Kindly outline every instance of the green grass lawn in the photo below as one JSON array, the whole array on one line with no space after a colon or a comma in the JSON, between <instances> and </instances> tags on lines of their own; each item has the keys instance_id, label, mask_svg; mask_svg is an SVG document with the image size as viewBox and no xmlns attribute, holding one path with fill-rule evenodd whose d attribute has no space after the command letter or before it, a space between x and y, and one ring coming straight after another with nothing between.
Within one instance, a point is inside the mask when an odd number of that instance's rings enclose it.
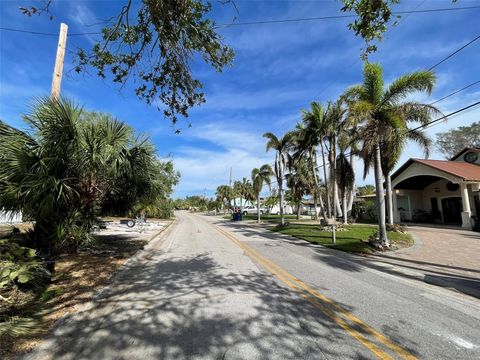
<instances>
[{"instance_id":1,"label":"green grass lawn","mask_svg":"<svg viewBox=\"0 0 480 360\"><path fill-rule=\"evenodd\" d=\"M324 231L320 230L319 225L307 224L290 224L288 227L282 228L271 227L270 230L295 237L313 243L348 252L359 253L370 253L374 251L365 241L373 234L377 227L368 225L347 225L347 231L340 231L336 233L336 244L332 244L332 233L328 231ZM397 232L388 232L388 238L399 247L407 247L413 245L413 240L411 235Z\"/></svg>"}]
</instances>

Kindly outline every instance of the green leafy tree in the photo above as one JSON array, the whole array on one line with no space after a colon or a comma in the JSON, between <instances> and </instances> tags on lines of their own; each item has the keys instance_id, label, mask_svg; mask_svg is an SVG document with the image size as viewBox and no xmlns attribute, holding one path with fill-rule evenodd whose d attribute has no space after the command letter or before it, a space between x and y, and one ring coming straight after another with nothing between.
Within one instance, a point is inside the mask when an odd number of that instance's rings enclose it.
<instances>
[{"instance_id":1,"label":"green leafy tree","mask_svg":"<svg viewBox=\"0 0 480 360\"><path fill-rule=\"evenodd\" d=\"M357 187L357 194L361 196L366 195L375 194L375 186L373 185L368 184L366 185L365 185Z\"/></svg>"},{"instance_id":2,"label":"green leafy tree","mask_svg":"<svg viewBox=\"0 0 480 360\"><path fill-rule=\"evenodd\" d=\"M402 132L406 131L408 122L413 121L423 122L427 121L432 113L439 112L435 107L414 101L404 101L408 96L418 91L430 94L435 84L435 75L429 71L418 71L407 74L396 79L389 86L384 87L383 73L380 65L367 63L364 67L363 74L364 80L363 84L351 87L344 93L344 98L349 107L349 121L354 121L358 126L358 138L362 140L362 147L361 152L364 159L364 174L368 172L369 167L373 165L374 170L379 229L379 240L383 246L389 246L386 230L385 215L385 205L382 164L382 151L390 151L382 148L382 143L388 140L388 136L393 129ZM372 159L371 163L368 159Z\"/></svg>"},{"instance_id":3,"label":"green leafy tree","mask_svg":"<svg viewBox=\"0 0 480 360\"><path fill-rule=\"evenodd\" d=\"M257 208L257 222L259 223L261 222L260 199L260 194L265 183L270 188L271 180L271 176L273 175L273 171L270 165L265 164L258 168L253 168L251 175L252 183L252 187L253 193L256 198Z\"/></svg>"},{"instance_id":4,"label":"green leafy tree","mask_svg":"<svg viewBox=\"0 0 480 360\"><path fill-rule=\"evenodd\" d=\"M30 238L36 248L52 256L64 249L77 247L90 238L92 226L107 195L129 190L136 201L155 187L154 183L155 177L149 176L157 170L158 163L153 145L146 139L139 141L134 137L133 130L124 123L105 114L88 113L68 99L44 98L37 103L32 112L24 117L29 129L20 131L0 121L0 202L6 211L21 211L26 217L36 221Z\"/></svg>"},{"instance_id":5,"label":"green leafy tree","mask_svg":"<svg viewBox=\"0 0 480 360\"><path fill-rule=\"evenodd\" d=\"M308 111L302 111L302 118L304 127L299 136L300 140L297 146L299 151L308 153L311 159L312 172L312 176L315 183L315 188L319 189L319 183L317 169L318 169L317 152L317 147L320 147L322 158L322 166L326 191L326 208L320 195L318 197L323 214L323 219L325 220L331 216L331 208L330 193L328 189L329 180L327 174L327 163L325 151L326 129L326 110L319 102L312 102ZM312 195L314 198L315 216L317 219L316 206L316 195L317 191Z\"/></svg>"},{"instance_id":6,"label":"green leafy tree","mask_svg":"<svg viewBox=\"0 0 480 360\"><path fill-rule=\"evenodd\" d=\"M302 157L295 159L292 158L288 165L289 169L289 173L286 175L286 183L290 191L290 200L296 205L297 213L297 220L301 219L300 218L303 197L308 193L310 186L311 173L308 158L304 157Z\"/></svg>"},{"instance_id":7,"label":"green leafy tree","mask_svg":"<svg viewBox=\"0 0 480 360\"><path fill-rule=\"evenodd\" d=\"M130 80L135 87L135 94L149 104L154 104L175 124L179 115L187 117L190 108L206 101L202 89L202 84L193 74L191 68L194 61L200 59L219 72L227 65L231 64L234 56L233 50L224 44L222 36L217 32L215 22L208 17L212 8L212 1L196 0L144 0L137 2L130 0L119 1L119 11L106 21L102 29L100 39L95 41L91 49L79 49L76 55L76 63L75 71L79 73L92 67L100 78L108 78L122 87ZM21 6L21 11L27 15L47 13L53 18L50 9L51 0L44 0L42 5Z\"/></svg>"},{"instance_id":8,"label":"green leafy tree","mask_svg":"<svg viewBox=\"0 0 480 360\"><path fill-rule=\"evenodd\" d=\"M223 207L225 213L228 208L230 208L230 204L232 199L232 189L227 185L221 185L217 187L216 192L216 197L221 203ZM227 204L227 206L224 205Z\"/></svg>"},{"instance_id":9,"label":"green leafy tree","mask_svg":"<svg viewBox=\"0 0 480 360\"><path fill-rule=\"evenodd\" d=\"M478 122L474 122L469 126L463 126L441 133L437 133L435 145L440 152L444 154L447 159L451 158L460 152L463 148L474 147L480 148L480 121Z\"/></svg>"},{"instance_id":10,"label":"green leafy tree","mask_svg":"<svg viewBox=\"0 0 480 360\"><path fill-rule=\"evenodd\" d=\"M400 18L400 15L394 15L392 9L396 5L400 4L400 0L342 0L344 5L341 10L344 12L354 12L358 17L347 27L354 32L356 36L361 36L366 43L361 56L363 60L367 59L369 54L377 50L377 43L382 41L384 34L390 26L395 26ZM457 2L457 0L452 0L452 2Z\"/></svg>"}]
</instances>

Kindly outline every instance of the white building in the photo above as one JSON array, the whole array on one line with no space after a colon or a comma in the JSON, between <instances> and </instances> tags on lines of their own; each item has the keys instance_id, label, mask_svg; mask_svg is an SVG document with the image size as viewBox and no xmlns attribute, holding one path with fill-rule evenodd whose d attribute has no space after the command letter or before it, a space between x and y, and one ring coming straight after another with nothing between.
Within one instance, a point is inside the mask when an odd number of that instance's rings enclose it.
<instances>
[{"instance_id":1,"label":"white building","mask_svg":"<svg viewBox=\"0 0 480 360\"><path fill-rule=\"evenodd\" d=\"M468 229L472 228L472 216L478 218L480 214L480 148L466 148L450 160L438 160L410 159L392 175L394 218L395 222L406 221L415 221L424 214L423 220L434 223L454 225L459 225Z\"/></svg>"},{"instance_id":2,"label":"white building","mask_svg":"<svg viewBox=\"0 0 480 360\"><path fill-rule=\"evenodd\" d=\"M22 216L21 212L11 212L1 211L0 209L0 224L11 223L21 223L22 221Z\"/></svg>"}]
</instances>

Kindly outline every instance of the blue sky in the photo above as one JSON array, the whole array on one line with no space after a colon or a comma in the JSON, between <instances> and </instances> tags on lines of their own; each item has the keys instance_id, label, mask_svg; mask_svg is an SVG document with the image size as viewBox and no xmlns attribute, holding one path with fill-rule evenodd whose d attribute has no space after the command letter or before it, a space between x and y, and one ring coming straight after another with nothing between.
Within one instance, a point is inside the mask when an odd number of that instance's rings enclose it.
<instances>
[{"instance_id":1,"label":"blue sky","mask_svg":"<svg viewBox=\"0 0 480 360\"><path fill-rule=\"evenodd\" d=\"M162 158L171 158L183 176L174 196L201 194L213 195L216 186L228 183L230 167L236 180L249 175L252 168L273 161L273 153L266 153L263 132L270 131L281 135L295 126L302 109L308 108L312 99L323 102L336 99L347 86L361 82L360 40L347 30L348 19L230 27L221 29L225 42L236 50L234 65L218 73L199 63L192 64L195 74L204 84L207 103L191 111L188 121L180 121L181 135L175 135L170 123L154 108L148 106L136 97L129 86L120 91L112 83L87 75L73 75L67 71L73 67L73 56L67 52L64 69L66 73L62 85L62 94L74 98L88 109L109 112L141 131L150 134ZM428 68L479 34L480 9L462 11L404 16L397 27L388 32L379 50L370 60L381 62L387 82L409 71ZM15 126L22 126L21 115L26 112L34 97L48 94L50 89L57 38L13 32L0 31L0 118ZM56 33L61 21L68 24L70 33L99 31L99 21L117 13L124 1L55 1L52 10L55 17L52 22L45 16L28 18L20 14L18 7L21 2L7 0L0 3L0 27ZM311 17L340 14L341 1L248 1L236 0L236 7L215 5L212 15L218 23L229 23L235 16L237 22ZM480 78L480 40L436 68L437 85L431 97L419 97L429 103ZM436 105L446 114L480 99L480 83ZM402 1L397 10L425 9L480 5L480 1L463 0L456 4L446 1ZM427 130L429 135L480 120L480 110L476 108ZM69 36L66 48L88 47L96 37L92 36ZM405 151L401 163L410 157L422 157L419 147L412 145ZM357 184L373 183L372 175L363 180L359 161ZM440 152L434 151L430 158L444 158Z\"/></svg>"}]
</instances>

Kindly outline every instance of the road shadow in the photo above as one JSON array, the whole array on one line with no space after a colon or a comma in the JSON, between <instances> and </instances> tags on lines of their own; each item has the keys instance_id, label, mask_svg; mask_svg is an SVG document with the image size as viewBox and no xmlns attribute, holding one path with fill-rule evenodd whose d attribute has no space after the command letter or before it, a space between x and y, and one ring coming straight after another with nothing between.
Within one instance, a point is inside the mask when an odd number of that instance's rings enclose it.
<instances>
[{"instance_id":1,"label":"road shadow","mask_svg":"<svg viewBox=\"0 0 480 360\"><path fill-rule=\"evenodd\" d=\"M364 359L373 357L332 320L304 299L274 281L271 275L261 271L241 273L233 272L221 266L207 253L190 256L165 258L159 253L153 255L150 262L133 263L117 277L115 285L105 290L96 300L93 308L70 316L58 326L49 338L48 357L55 359L299 359L313 358ZM365 329L360 327L356 330L367 336ZM33 353L29 358L40 358L39 353ZM408 348L414 354L415 343Z\"/></svg>"},{"instance_id":2,"label":"road shadow","mask_svg":"<svg viewBox=\"0 0 480 360\"><path fill-rule=\"evenodd\" d=\"M480 271L473 269L452 266L404 259L384 254L374 255L369 255L351 254L332 248L328 248L286 235L268 231L263 231L266 229L253 227L249 224L217 222L228 227L233 231L237 232L243 236L251 238L264 238L276 242L284 242L296 246L310 248L314 253L317 260L331 267L351 272L361 272L368 268L376 270L393 275L414 280L421 280L431 284L454 289L460 292L473 297L480 298L480 279L466 275L454 274L448 271L449 269L454 270L469 271L479 273ZM414 273L402 271L402 269L409 270L414 270ZM421 266L423 265L428 266L428 268ZM446 271L441 271L443 267Z\"/></svg>"}]
</instances>

